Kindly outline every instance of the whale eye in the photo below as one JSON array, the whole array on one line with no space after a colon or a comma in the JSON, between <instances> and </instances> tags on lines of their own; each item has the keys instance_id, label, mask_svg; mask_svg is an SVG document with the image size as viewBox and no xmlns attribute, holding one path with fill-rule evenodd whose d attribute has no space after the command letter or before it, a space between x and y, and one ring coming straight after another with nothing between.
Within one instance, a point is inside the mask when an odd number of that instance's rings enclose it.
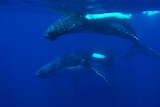
<instances>
[{"instance_id":1,"label":"whale eye","mask_svg":"<svg viewBox=\"0 0 160 107\"><path fill-rule=\"evenodd\" d=\"M106 56L102 54L97 53L93 53L92 56L94 58L100 59L104 59Z\"/></svg>"}]
</instances>

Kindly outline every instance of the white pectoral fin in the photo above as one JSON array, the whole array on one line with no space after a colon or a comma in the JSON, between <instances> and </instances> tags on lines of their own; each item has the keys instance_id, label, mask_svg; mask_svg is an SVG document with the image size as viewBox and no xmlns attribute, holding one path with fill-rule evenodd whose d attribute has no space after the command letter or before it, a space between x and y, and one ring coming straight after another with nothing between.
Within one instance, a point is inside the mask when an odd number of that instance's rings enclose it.
<instances>
[{"instance_id":1,"label":"white pectoral fin","mask_svg":"<svg viewBox=\"0 0 160 107\"><path fill-rule=\"evenodd\" d=\"M120 95L119 91L117 89L114 84L110 81L109 76L109 74L95 65L92 65L90 66L93 71L104 79L107 84L112 88L117 95Z\"/></svg>"}]
</instances>

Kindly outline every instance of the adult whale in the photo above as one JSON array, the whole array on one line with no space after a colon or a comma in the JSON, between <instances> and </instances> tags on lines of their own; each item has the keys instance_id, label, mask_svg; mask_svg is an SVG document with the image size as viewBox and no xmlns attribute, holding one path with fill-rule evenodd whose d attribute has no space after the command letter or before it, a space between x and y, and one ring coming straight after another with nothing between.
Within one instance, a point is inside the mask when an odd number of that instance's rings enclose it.
<instances>
[{"instance_id":1,"label":"adult whale","mask_svg":"<svg viewBox=\"0 0 160 107\"><path fill-rule=\"evenodd\" d=\"M134 55L138 53L143 53L160 58L160 53L157 52L151 48L147 47L140 43L140 42L134 30L129 22L130 17L131 19L132 14L124 14L116 12L115 13L111 13L95 14L81 14L73 13L67 14L63 16L50 26L44 35L47 38L53 41L57 39L59 37L66 34L70 33L83 31L85 29L91 29L93 32L106 35L112 35L120 38L124 38L129 40L135 45L127 52L133 55ZM128 55L130 54L125 54Z\"/></svg>"}]
</instances>

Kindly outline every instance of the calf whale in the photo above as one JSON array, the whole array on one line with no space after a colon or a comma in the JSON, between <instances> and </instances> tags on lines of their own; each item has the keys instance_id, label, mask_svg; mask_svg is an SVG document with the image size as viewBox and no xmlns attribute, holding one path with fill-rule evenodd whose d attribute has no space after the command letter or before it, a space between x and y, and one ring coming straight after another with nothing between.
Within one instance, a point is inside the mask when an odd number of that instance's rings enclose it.
<instances>
[{"instance_id":1,"label":"calf whale","mask_svg":"<svg viewBox=\"0 0 160 107\"><path fill-rule=\"evenodd\" d=\"M54 60L43 66L36 72L36 76L40 78L45 78L51 76L51 77L55 75L58 71L61 74L69 74L73 73L73 72L70 73L71 70L64 70L62 73L61 70L65 68L69 69L73 69L77 68L79 69L83 67L89 68L93 71L99 76L103 78L108 85L110 87L111 87L116 94L116 95L120 95L119 91L118 90L114 84L112 82L109 77L109 75L107 71L106 72L107 67L111 66L116 61L116 57L117 57L111 50L107 49L103 50L93 51L86 50L88 51L82 51L73 53L66 55L56 57ZM75 73L78 73L77 70L74 70L74 74ZM86 70L85 75L90 71ZM84 72L82 69L81 73L83 72L84 74Z\"/></svg>"}]
</instances>

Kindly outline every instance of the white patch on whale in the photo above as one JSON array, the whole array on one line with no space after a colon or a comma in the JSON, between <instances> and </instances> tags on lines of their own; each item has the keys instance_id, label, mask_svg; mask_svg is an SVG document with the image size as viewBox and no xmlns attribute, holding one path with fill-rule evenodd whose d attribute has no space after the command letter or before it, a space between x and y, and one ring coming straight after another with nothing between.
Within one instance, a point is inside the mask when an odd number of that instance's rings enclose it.
<instances>
[{"instance_id":1,"label":"white patch on whale","mask_svg":"<svg viewBox=\"0 0 160 107\"><path fill-rule=\"evenodd\" d=\"M97 53L93 53L92 56L93 58L104 59L106 56L102 54Z\"/></svg>"},{"instance_id":2,"label":"white patch on whale","mask_svg":"<svg viewBox=\"0 0 160 107\"><path fill-rule=\"evenodd\" d=\"M118 12L111 12L113 13L109 13L95 14L87 14L86 13L85 18L89 20L96 19L110 18L114 18L125 19L130 19L132 16L132 14L126 14Z\"/></svg>"},{"instance_id":3,"label":"white patch on whale","mask_svg":"<svg viewBox=\"0 0 160 107\"><path fill-rule=\"evenodd\" d=\"M154 16L152 15L160 14L160 10L156 10L152 11L143 11L142 14L149 16Z\"/></svg>"}]
</instances>

